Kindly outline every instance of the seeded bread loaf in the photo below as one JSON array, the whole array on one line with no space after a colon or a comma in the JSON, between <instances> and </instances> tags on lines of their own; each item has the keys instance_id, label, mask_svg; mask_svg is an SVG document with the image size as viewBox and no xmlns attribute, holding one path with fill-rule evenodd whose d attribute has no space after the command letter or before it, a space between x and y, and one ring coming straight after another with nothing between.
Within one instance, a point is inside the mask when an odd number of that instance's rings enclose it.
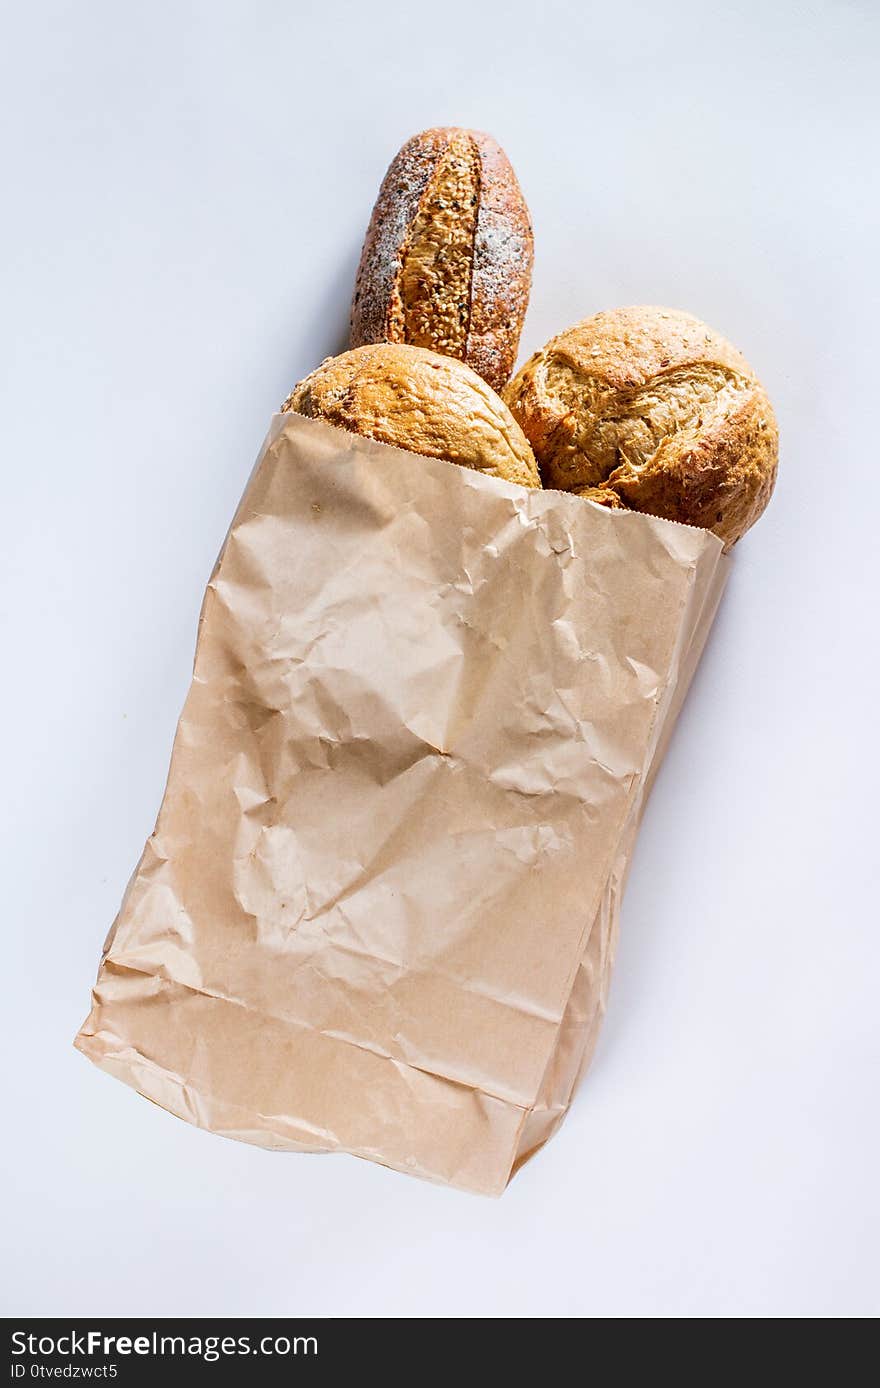
<instances>
[{"instance_id":1,"label":"seeded bread loaf","mask_svg":"<svg viewBox=\"0 0 880 1388\"><path fill-rule=\"evenodd\" d=\"M771 404L750 366L731 344L691 315L657 307L632 307L600 313L558 335L528 361L504 392L504 397L535 451L545 487L577 492L608 505L621 506L713 530L730 547L762 514L772 493L777 471L778 432Z\"/></svg>"},{"instance_id":2,"label":"seeded bread loaf","mask_svg":"<svg viewBox=\"0 0 880 1388\"><path fill-rule=\"evenodd\" d=\"M530 488L541 487L537 465L529 444L499 396L466 364L427 350L402 344L367 345L328 359L296 386L281 409L325 420L340 427L425 456L442 458Z\"/></svg>"},{"instance_id":3,"label":"seeded bread loaf","mask_svg":"<svg viewBox=\"0 0 880 1388\"><path fill-rule=\"evenodd\" d=\"M427 348L466 362L497 391L508 379L514 366L531 284L533 241L529 214L512 168L504 152L490 136L464 128L429 129L408 141L394 159L381 186L363 246L351 312L351 347L385 341Z\"/></svg>"}]
</instances>

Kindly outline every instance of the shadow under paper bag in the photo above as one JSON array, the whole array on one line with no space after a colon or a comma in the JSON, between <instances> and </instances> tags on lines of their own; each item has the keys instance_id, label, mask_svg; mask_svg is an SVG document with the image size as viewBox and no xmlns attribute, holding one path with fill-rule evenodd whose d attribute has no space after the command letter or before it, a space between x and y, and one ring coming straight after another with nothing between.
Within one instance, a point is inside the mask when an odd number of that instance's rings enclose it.
<instances>
[{"instance_id":1,"label":"shadow under paper bag","mask_svg":"<svg viewBox=\"0 0 880 1388\"><path fill-rule=\"evenodd\" d=\"M277 416L205 593L192 685L178 726L164 802L105 947L90 1014L75 1043L94 1062L180 1117L222 1135L284 1150L346 1152L469 1190L495 1195L561 1122L593 1047L604 1009L624 880L644 800L717 607L729 563L712 533L550 492L529 491L443 461L424 459L292 414Z\"/></svg>"}]
</instances>

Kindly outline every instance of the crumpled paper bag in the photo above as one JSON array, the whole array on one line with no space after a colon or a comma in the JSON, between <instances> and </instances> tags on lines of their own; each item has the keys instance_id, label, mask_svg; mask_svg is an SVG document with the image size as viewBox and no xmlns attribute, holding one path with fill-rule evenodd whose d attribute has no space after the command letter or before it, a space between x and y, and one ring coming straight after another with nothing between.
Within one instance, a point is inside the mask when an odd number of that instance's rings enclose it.
<instances>
[{"instance_id":1,"label":"crumpled paper bag","mask_svg":"<svg viewBox=\"0 0 880 1388\"><path fill-rule=\"evenodd\" d=\"M646 794L714 614L728 567L712 534L639 514L606 510L564 493L529 491L441 461L421 458L295 415L276 416L206 591L191 687L178 727L163 805L105 946L91 1011L74 1044L95 1063L181 1118L221 1134L275 1149L347 1152L472 1191L495 1194L560 1124L593 1046L605 1005L624 880Z\"/></svg>"}]
</instances>

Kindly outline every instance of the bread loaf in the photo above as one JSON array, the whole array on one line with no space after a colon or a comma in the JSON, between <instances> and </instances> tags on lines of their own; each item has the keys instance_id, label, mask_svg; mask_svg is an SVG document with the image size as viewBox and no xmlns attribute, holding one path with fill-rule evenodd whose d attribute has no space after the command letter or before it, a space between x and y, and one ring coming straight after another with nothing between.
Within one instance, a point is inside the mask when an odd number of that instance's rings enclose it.
<instances>
[{"instance_id":1,"label":"bread loaf","mask_svg":"<svg viewBox=\"0 0 880 1388\"><path fill-rule=\"evenodd\" d=\"M281 409L323 419L345 429L425 456L442 458L527 487L541 487L533 451L503 402L480 376L463 363L420 348L399 344L376 344L362 347L328 359L296 386Z\"/></svg>"},{"instance_id":2,"label":"bread loaf","mask_svg":"<svg viewBox=\"0 0 880 1388\"><path fill-rule=\"evenodd\" d=\"M409 140L394 159L381 186L363 246L351 312L351 347L385 341L427 348L465 361L497 391L507 381L514 366L531 284L533 241L529 215L512 167L503 151L489 135L464 129L442 128L427 130Z\"/></svg>"},{"instance_id":3,"label":"bread loaf","mask_svg":"<svg viewBox=\"0 0 880 1388\"><path fill-rule=\"evenodd\" d=\"M730 547L762 514L772 492L777 471L778 430L768 397L744 357L723 338L689 314L653 307L632 307L600 313L558 335L528 361L503 394L534 450L546 486L712 530Z\"/></svg>"}]
</instances>

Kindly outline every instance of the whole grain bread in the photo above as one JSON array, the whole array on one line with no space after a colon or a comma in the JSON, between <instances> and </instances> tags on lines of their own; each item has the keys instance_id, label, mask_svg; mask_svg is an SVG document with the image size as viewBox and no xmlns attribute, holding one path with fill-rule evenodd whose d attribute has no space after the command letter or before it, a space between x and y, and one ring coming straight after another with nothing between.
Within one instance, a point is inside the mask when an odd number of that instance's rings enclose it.
<instances>
[{"instance_id":1,"label":"whole grain bread","mask_svg":"<svg viewBox=\"0 0 880 1388\"><path fill-rule=\"evenodd\" d=\"M364 346L328 359L296 386L281 409L325 420L339 427L425 456L441 458L530 488L541 487L537 464L529 444L500 397L465 363L410 345L385 343Z\"/></svg>"},{"instance_id":2,"label":"whole grain bread","mask_svg":"<svg viewBox=\"0 0 880 1388\"><path fill-rule=\"evenodd\" d=\"M777 472L778 431L770 401L750 366L733 346L695 317L671 309L633 306L600 313L557 335L528 361L503 393L535 452L545 486L578 493L605 504L618 505L713 530L730 548L761 515L771 496Z\"/></svg>"},{"instance_id":3,"label":"whole grain bread","mask_svg":"<svg viewBox=\"0 0 880 1388\"><path fill-rule=\"evenodd\" d=\"M386 341L423 347L465 361L497 391L508 379L514 366L530 291L533 257L533 238L529 214L512 167L502 149L488 134L459 128L435 128L416 135L403 146L391 164L380 189L363 246L351 311L351 347Z\"/></svg>"}]
</instances>

